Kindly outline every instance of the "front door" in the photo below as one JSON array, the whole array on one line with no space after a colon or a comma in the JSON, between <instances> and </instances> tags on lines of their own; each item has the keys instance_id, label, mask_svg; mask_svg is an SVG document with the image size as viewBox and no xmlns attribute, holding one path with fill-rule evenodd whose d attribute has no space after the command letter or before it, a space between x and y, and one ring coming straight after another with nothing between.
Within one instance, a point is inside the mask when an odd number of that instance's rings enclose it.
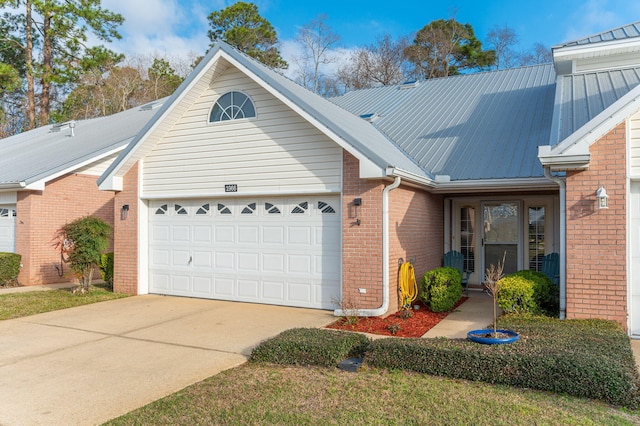
<instances>
[{"instance_id":1,"label":"front door","mask_svg":"<svg viewBox=\"0 0 640 426\"><path fill-rule=\"evenodd\" d=\"M483 221L482 230L483 234L482 243L483 265L482 270L485 271L491 264L495 265L504 258L504 274L508 274L516 272L520 269L519 265L520 253L520 202L485 202L482 206L482 215Z\"/></svg>"}]
</instances>

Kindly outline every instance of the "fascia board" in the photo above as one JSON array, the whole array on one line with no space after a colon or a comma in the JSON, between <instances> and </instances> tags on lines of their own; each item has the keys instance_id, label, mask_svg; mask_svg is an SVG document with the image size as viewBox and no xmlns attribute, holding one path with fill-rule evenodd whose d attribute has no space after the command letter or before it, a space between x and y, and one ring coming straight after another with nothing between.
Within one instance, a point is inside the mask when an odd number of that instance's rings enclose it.
<instances>
[{"instance_id":1,"label":"fascia board","mask_svg":"<svg viewBox=\"0 0 640 426\"><path fill-rule=\"evenodd\" d=\"M635 38L579 45L565 47L559 46L553 47L552 50L554 59L560 59L567 60L576 59L584 57L591 57L597 54L602 53L613 54L617 50L627 50L634 47L640 49L640 38L636 37Z\"/></svg>"}]
</instances>

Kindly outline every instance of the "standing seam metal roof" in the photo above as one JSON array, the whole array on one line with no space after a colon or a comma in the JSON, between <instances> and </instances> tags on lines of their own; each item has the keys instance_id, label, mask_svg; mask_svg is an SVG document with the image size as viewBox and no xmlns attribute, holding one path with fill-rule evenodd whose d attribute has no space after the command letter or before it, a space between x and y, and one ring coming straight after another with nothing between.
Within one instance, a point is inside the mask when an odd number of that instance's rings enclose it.
<instances>
[{"instance_id":1,"label":"standing seam metal roof","mask_svg":"<svg viewBox=\"0 0 640 426\"><path fill-rule=\"evenodd\" d=\"M435 175L448 175L454 180L543 177L543 170L537 158L537 147L548 143L552 117L556 76L552 64L519 68L421 81L415 88L385 87L355 91L329 100L358 116L367 113L376 113L380 115L374 122L375 127L394 141L426 170Z\"/></svg>"},{"instance_id":2,"label":"standing seam metal roof","mask_svg":"<svg viewBox=\"0 0 640 426\"><path fill-rule=\"evenodd\" d=\"M560 48L577 46L588 45L611 41L616 41L640 37L640 21L632 23L586 37L576 40L571 41L554 46L554 48Z\"/></svg>"},{"instance_id":3,"label":"standing seam metal roof","mask_svg":"<svg viewBox=\"0 0 640 426\"><path fill-rule=\"evenodd\" d=\"M67 128L57 132L51 132L52 125L44 126L0 140L0 158L6 159L0 169L0 184L18 184L23 182L27 185L41 180L115 150L124 148L153 116L158 109L144 110L139 106L110 116L76 121L74 132L76 136L70 137L71 131Z\"/></svg>"}]
</instances>

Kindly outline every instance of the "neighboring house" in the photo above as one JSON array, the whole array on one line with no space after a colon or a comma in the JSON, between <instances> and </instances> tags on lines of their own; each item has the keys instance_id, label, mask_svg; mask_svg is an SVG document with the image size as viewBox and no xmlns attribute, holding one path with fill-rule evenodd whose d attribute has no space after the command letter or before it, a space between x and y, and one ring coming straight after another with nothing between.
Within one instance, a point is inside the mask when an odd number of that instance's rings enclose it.
<instances>
[{"instance_id":1,"label":"neighboring house","mask_svg":"<svg viewBox=\"0 0 640 426\"><path fill-rule=\"evenodd\" d=\"M640 333L639 318L626 315L640 308L638 283L640 249L634 251L631 242L640 248L640 184L632 183L635 156L640 168L640 107L637 102L640 60L638 24L553 48L556 63L445 78L351 92L327 101L225 44L217 43L180 87L98 180L101 189L116 192L115 211L127 209L128 217L115 215L115 289L137 294L154 293L326 309L357 307L362 315L383 315L398 309L398 264L411 260L418 276L442 264L442 253L455 248L465 254L471 284L480 288L485 268L506 254L506 272L539 268L544 253L561 253L561 317L609 317L628 327L632 335ZM596 210L596 190L605 187L610 208Z\"/></svg>"},{"instance_id":2,"label":"neighboring house","mask_svg":"<svg viewBox=\"0 0 640 426\"><path fill-rule=\"evenodd\" d=\"M82 216L95 215L113 225L114 206L112 193L101 191L97 188L96 180L118 154L144 126L157 111L155 103L106 117L45 126L0 140L0 242L0 251L19 253L22 257L22 269L18 280L24 285L38 285L68 281L70 277L64 276L68 269L61 259L61 252L54 247L54 238L57 230L67 223Z\"/></svg>"}]
</instances>

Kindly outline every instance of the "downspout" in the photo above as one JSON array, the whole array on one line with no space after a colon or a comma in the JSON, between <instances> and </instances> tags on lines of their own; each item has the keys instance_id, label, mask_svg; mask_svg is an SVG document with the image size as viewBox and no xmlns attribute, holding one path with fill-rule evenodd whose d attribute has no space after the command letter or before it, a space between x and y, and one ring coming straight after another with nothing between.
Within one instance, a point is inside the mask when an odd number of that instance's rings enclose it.
<instances>
[{"instance_id":1,"label":"downspout","mask_svg":"<svg viewBox=\"0 0 640 426\"><path fill-rule=\"evenodd\" d=\"M358 316L379 316L383 315L388 311L390 294L389 265L389 192L399 187L401 182L401 177L396 176L394 182L383 189L382 196L382 248L383 252L382 261L382 284L383 288L382 295L382 304L379 308L373 309L358 309ZM347 313L341 309L334 310L334 316L347 316Z\"/></svg>"},{"instance_id":2,"label":"downspout","mask_svg":"<svg viewBox=\"0 0 640 426\"><path fill-rule=\"evenodd\" d=\"M560 251L559 255L560 263L559 267L560 271L559 283L560 289L560 310L559 315L561 320L566 318L566 184L565 180L552 175L549 166L544 166L544 173L545 177L559 185L560 221Z\"/></svg>"}]
</instances>

